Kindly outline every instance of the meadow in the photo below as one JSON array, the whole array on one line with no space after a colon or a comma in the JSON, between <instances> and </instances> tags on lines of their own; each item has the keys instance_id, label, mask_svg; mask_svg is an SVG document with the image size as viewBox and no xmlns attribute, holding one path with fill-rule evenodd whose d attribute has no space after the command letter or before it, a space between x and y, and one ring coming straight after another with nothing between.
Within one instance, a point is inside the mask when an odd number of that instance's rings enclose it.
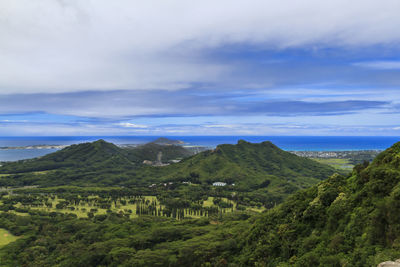
<instances>
[{"instance_id":1,"label":"meadow","mask_svg":"<svg viewBox=\"0 0 400 267\"><path fill-rule=\"evenodd\" d=\"M2 247L18 239L19 238L15 236L8 232L7 230L0 228L0 247Z\"/></svg>"},{"instance_id":2,"label":"meadow","mask_svg":"<svg viewBox=\"0 0 400 267\"><path fill-rule=\"evenodd\" d=\"M351 171L354 166L355 165L351 163L349 159L331 158L311 158L314 160L320 163L329 165L330 166L338 170L339 170Z\"/></svg>"},{"instance_id":3,"label":"meadow","mask_svg":"<svg viewBox=\"0 0 400 267\"><path fill-rule=\"evenodd\" d=\"M67 214L73 214L80 218L86 218L109 213L117 213L130 218L135 218L141 215L147 215L173 217L180 219L187 217L197 218L219 214L229 213L237 210L238 205L233 201L223 197L208 197L200 201L188 201L177 198L173 199L159 199L155 196L128 196L116 198L107 197L107 198L94 195L83 197L79 195L63 198L55 194L50 194L46 195L32 195L28 197L19 195L7 195L3 196L2 201L12 205L8 212L24 216L28 215L29 210L33 210L44 211L49 213L56 212ZM241 210L247 209L254 212L260 212L264 210L263 208L240 206Z\"/></svg>"}]
</instances>

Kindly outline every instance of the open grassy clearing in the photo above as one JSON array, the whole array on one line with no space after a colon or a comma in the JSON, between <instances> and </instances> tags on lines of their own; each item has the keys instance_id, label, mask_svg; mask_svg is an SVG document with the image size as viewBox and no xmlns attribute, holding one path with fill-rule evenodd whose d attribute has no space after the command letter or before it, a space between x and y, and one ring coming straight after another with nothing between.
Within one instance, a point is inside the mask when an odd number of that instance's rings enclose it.
<instances>
[{"instance_id":1,"label":"open grassy clearing","mask_svg":"<svg viewBox=\"0 0 400 267\"><path fill-rule=\"evenodd\" d=\"M28 209L50 212L59 212L67 214L74 214L80 218L87 218L90 213L94 215L101 215L111 211L112 212L124 214L132 218L140 216L143 208L148 209L150 206L152 210L161 211L166 209L166 207L160 203L156 196L144 196L133 201L134 199L127 197L123 197L117 200L106 199L93 195L86 198L86 201L81 200L74 204L56 196L58 195L53 195L43 199L38 202L26 204L24 205L19 202L13 206L18 210L11 210L8 212L23 216L29 215L22 210L30 210ZM213 209L221 213L228 213L236 210L236 203L233 201L226 198L222 198L208 197L207 199L199 203L201 208L209 209ZM203 212L190 212L188 207L184 212L185 217L199 218L207 215ZM245 207L247 210L255 212L262 212L265 208L249 207ZM107 204L104 205L104 201L108 201ZM221 202L224 206L221 206Z\"/></svg>"},{"instance_id":2,"label":"open grassy clearing","mask_svg":"<svg viewBox=\"0 0 400 267\"><path fill-rule=\"evenodd\" d=\"M40 210L50 212L55 212L70 213L75 214L80 218L87 217L91 209L95 209L98 210L92 213L95 215L107 214L107 209L101 208L95 206L95 201L92 203L81 203L78 205L71 205L68 207L73 207L74 209L69 208L63 209L57 209L56 205L65 200L57 198L53 199L50 199L52 206L51 208L45 206L39 207L29 207L32 209ZM137 204L121 204L121 201L117 201L117 203L112 203L110 210L114 212L120 213L129 214L131 218L138 217L137 212ZM157 196L144 196L146 203L150 203L157 202L156 206L158 210L159 209L165 209L164 205L158 204ZM215 206L213 202L215 197L208 197L208 199L203 202L203 207L210 207ZM226 198L222 198L223 201L233 204L233 210L236 210L234 203ZM225 208L220 210L224 213L232 211L232 208ZM199 218L203 216L191 214L190 217ZM129 198L122 198L121 200L129 201ZM90 199L96 199L96 196L91 196ZM16 207L24 207L17 203Z\"/></svg>"},{"instance_id":3,"label":"open grassy clearing","mask_svg":"<svg viewBox=\"0 0 400 267\"><path fill-rule=\"evenodd\" d=\"M35 171L33 172L25 172L24 174L40 175L43 175L48 173L51 171ZM14 173L8 173L6 174L0 174L0 177L7 177L5 176L17 175Z\"/></svg>"},{"instance_id":4,"label":"open grassy clearing","mask_svg":"<svg viewBox=\"0 0 400 267\"><path fill-rule=\"evenodd\" d=\"M51 204L51 208L44 205L40 207L34 207L24 206L19 203L15 206L19 208L28 208L36 210L40 210L48 212L54 212L71 213L76 215L80 218L84 218L88 217L88 213L91 212L96 215L106 214L108 209L99 207L96 205L97 201L96 202L97 196L92 196L88 198L92 200L90 203L84 202L80 202L79 205L70 205L66 208L56 208L57 204L58 204L66 200L56 197L53 199L49 198L48 200ZM109 210L119 213L122 212L131 216L129 217L137 217L136 212L137 204L128 204L123 205L119 200L117 203L112 203ZM150 203L156 200L156 196L145 196L144 199ZM128 201L127 197L120 200ZM157 205L157 208L162 208L162 205Z\"/></svg>"},{"instance_id":5,"label":"open grassy clearing","mask_svg":"<svg viewBox=\"0 0 400 267\"><path fill-rule=\"evenodd\" d=\"M12 210L7 212L20 216L29 216L29 214L27 213L22 212L18 212L14 210Z\"/></svg>"},{"instance_id":6,"label":"open grassy clearing","mask_svg":"<svg viewBox=\"0 0 400 267\"><path fill-rule=\"evenodd\" d=\"M335 169L346 170L350 170L355 166L351 164L348 159L341 159L329 158L325 159L321 158L313 158L313 160L317 161L317 162L329 165L335 168Z\"/></svg>"},{"instance_id":7,"label":"open grassy clearing","mask_svg":"<svg viewBox=\"0 0 400 267\"><path fill-rule=\"evenodd\" d=\"M18 239L19 238L15 236L8 232L7 230L0 228L0 247L2 247Z\"/></svg>"},{"instance_id":8,"label":"open grassy clearing","mask_svg":"<svg viewBox=\"0 0 400 267\"><path fill-rule=\"evenodd\" d=\"M210 207L214 205L214 202L213 204L214 197L208 197L208 199L204 201L203 202L203 207Z\"/></svg>"},{"instance_id":9,"label":"open grassy clearing","mask_svg":"<svg viewBox=\"0 0 400 267\"><path fill-rule=\"evenodd\" d=\"M31 174L40 175L46 174L50 172L51 171L33 171L35 172L31 172Z\"/></svg>"}]
</instances>

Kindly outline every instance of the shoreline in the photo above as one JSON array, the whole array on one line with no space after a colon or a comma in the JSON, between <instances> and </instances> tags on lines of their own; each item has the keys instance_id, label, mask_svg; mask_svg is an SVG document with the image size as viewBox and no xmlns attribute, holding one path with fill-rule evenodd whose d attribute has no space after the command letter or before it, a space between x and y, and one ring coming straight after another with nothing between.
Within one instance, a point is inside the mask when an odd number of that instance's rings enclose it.
<instances>
[{"instance_id":1,"label":"shoreline","mask_svg":"<svg viewBox=\"0 0 400 267\"><path fill-rule=\"evenodd\" d=\"M30 145L28 146L12 146L0 147L0 150L19 150L36 149L62 149L68 146L69 145Z\"/></svg>"}]
</instances>

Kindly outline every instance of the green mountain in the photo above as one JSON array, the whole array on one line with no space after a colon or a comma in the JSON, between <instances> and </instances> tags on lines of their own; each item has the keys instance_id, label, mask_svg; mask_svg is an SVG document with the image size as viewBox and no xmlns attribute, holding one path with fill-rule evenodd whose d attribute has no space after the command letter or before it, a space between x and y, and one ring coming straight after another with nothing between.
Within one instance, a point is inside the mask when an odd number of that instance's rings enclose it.
<instances>
[{"instance_id":1,"label":"green mountain","mask_svg":"<svg viewBox=\"0 0 400 267\"><path fill-rule=\"evenodd\" d=\"M132 168L132 165L139 165L145 160L156 160L158 153L162 152L162 158L163 162L167 162L173 159L187 157L193 154L181 146L169 145L160 145L152 142L133 148L128 148L124 149L103 140L99 140L94 142L78 144L69 146L59 151L46 155L42 157L29 160L7 163L0 169L0 173L20 173L36 171L45 171L63 168L84 168L96 170L107 168L119 167L122 168L127 167Z\"/></svg>"},{"instance_id":2,"label":"green mountain","mask_svg":"<svg viewBox=\"0 0 400 267\"><path fill-rule=\"evenodd\" d=\"M106 168L114 165L123 166L132 164L131 160L128 157L128 153L124 150L114 145L103 140L99 140L91 143L85 143L69 146L56 152L34 159L8 163L4 164L0 170L1 173L20 173L36 171L45 171L63 168L87 168L91 169Z\"/></svg>"},{"instance_id":3,"label":"green mountain","mask_svg":"<svg viewBox=\"0 0 400 267\"><path fill-rule=\"evenodd\" d=\"M37 159L6 164L0 169L0 173L21 174L0 179L0 185L32 185L36 184L44 186L70 184L88 186L105 185L144 186L157 182L191 182L195 184L210 185L215 182L224 182L229 185L224 189L253 193L250 197L260 203L272 206L280 202L289 194L313 184L333 174L335 170L329 166L321 164L309 159L299 157L291 153L281 150L270 142L254 144L242 140L236 145L219 145L215 150L203 152L190 157L191 152L179 146L150 143L134 148L123 149L99 139L97 142L74 145ZM156 161L161 153L161 159L164 163L177 158L185 158L181 162L162 167L144 166L143 161ZM46 171L40 175L34 175L30 172Z\"/></svg>"},{"instance_id":4,"label":"green mountain","mask_svg":"<svg viewBox=\"0 0 400 267\"><path fill-rule=\"evenodd\" d=\"M173 140L168 138L162 137L160 137L150 143L161 145L180 145L184 143L183 141L177 140Z\"/></svg>"},{"instance_id":5,"label":"green mountain","mask_svg":"<svg viewBox=\"0 0 400 267\"><path fill-rule=\"evenodd\" d=\"M134 148L125 149L128 153L129 157L132 161L139 163L143 163L144 160L156 161L159 154L161 154L161 163L167 163L172 160L185 158L193 155L193 153L181 146L168 144L168 145L151 142Z\"/></svg>"},{"instance_id":6,"label":"green mountain","mask_svg":"<svg viewBox=\"0 0 400 267\"><path fill-rule=\"evenodd\" d=\"M374 266L381 262L400 258L400 142L377 156L373 162L357 165L348 176L333 174L327 179L289 196L283 203L260 214L239 210L206 218L177 220L165 217L145 216L130 219L121 213L110 212L89 218L76 218L70 214L50 213L34 210L30 211L30 216L17 216L22 209L0 213L0 227L19 237L15 242L0 248L0 259L5 266L204 266ZM185 159L180 163L164 167L146 166L139 170L141 174L158 174L157 179L177 179L179 171L183 178L204 181L202 185L184 186L197 192L205 188L204 184L215 173L223 180L221 169L228 171L238 165L248 171L253 170L252 175L257 175L259 171L282 180L296 170L305 174L295 176L299 179L308 173L300 166L314 167L310 162L297 157L292 157L268 142L253 144L242 141L235 145L221 145L217 149ZM27 194L17 193L3 198L2 212L11 209L10 201L17 205L18 199L28 201L36 199ZM178 189L166 188L164 192L154 189L161 202L164 193L176 200ZM108 195L103 192L102 201L117 199L117 194ZM252 179L256 176L239 176L237 181L239 189L240 179ZM189 166L198 168L196 173L187 173ZM221 188L208 187L209 191L218 192ZM63 195L73 201L70 192ZM270 190L274 182L262 189ZM190 207L196 207L199 203L193 202ZM225 191L236 187L224 187ZM176 201L177 205L185 203Z\"/></svg>"},{"instance_id":7,"label":"green mountain","mask_svg":"<svg viewBox=\"0 0 400 267\"><path fill-rule=\"evenodd\" d=\"M267 212L256 221L252 229L245 234L244 249L239 257L242 264L252 266L375 266L380 262L400 258L400 142L378 155L371 164L366 163L355 167L352 174L347 177L336 175L304 191L295 194L281 205Z\"/></svg>"},{"instance_id":8,"label":"green mountain","mask_svg":"<svg viewBox=\"0 0 400 267\"><path fill-rule=\"evenodd\" d=\"M217 146L215 150L206 151L185 159L181 163L164 167L160 175L166 181L173 181L211 184L215 182L224 182L230 185L235 184L232 189L242 191L252 191L262 203L270 202L274 203L279 202L288 194L316 183L332 175L336 171L328 166L309 159L300 157L288 152L283 151L270 142L255 143L251 143L241 140L235 145L230 145L226 144Z\"/></svg>"},{"instance_id":9,"label":"green mountain","mask_svg":"<svg viewBox=\"0 0 400 267\"><path fill-rule=\"evenodd\" d=\"M102 139L95 142L72 145L61 150L39 158L15 162L5 163L0 169L0 174L8 174L0 178L0 186L11 186L34 185L48 186L57 185L66 185L71 184L84 186L107 185L116 185L125 183L130 180L136 180L138 174L143 174L143 161L147 160L156 161L158 153L162 154L162 162L167 162L173 159L183 158L193 154L180 146L171 145L167 146L150 143L134 148L121 148L111 143L106 142ZM140 181L144 184L148 184L148 182Z\"/></svg>"}]
</instances>

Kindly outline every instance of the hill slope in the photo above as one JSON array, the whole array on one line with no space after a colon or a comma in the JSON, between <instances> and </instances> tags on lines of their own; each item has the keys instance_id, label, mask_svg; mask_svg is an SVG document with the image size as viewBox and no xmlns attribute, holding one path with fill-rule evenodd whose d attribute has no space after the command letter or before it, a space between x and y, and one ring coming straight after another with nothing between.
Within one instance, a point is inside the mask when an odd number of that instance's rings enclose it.
<instances>
[{"instance_id":1,"label":"hill slope","mask_svg":"<svg viewBox=\"0 0 400 267\"><path fill-rule=\"evenodd\" d=\"M0 179L0 186L40 185L45 186L74 184L77 185L117 185L131 179L136 179L136 171L141 169L144 160L155 160L160 151L163 155L162 159L166 161L173 159L186 157L193 154L180 146L171 145L167 146L150 143L134 148L130 148L124 149L103 140L99 140L91 143L85 143L69 146L61 150L42 157L33 159L7 163L0 167L0 174L7 174ZM135 174L126 175L127 172L132 172L133 169Z\"/></svg>"},{"instance_id":2,"label":"hill slope","mask_svg":"<svg viewBox=\"0 0 400 267\"><path fill-rule=\"evenodd\" d=\"M132 149L122 149L110 143L100 140L95 142L70 146L62 150L37 159L16 163L7 164L0 169L1 173L21 173L21 177L1 178L0 185L29 185L36 184L44 186L69 184L90 186L103 185L146 186L152 183L165 181L178 182L189 181L196 184L210 185L218 181L225 182L230 185L227 189L246 192L252 192L252 199L270 206L280 202L288 195L302 188L312 185L334 173L334 169L328 166L284 151L269 142L254 144L243 141L239 141L237 145L220 145L213 151L206 151L187 158L190 153L180 146L169 145L165 146L151 143ZM163 162L177 157L187 157L182 162L164 167L152 167L142 165L143 160L155 160L159 152L163 152ZM40 175L22 174L34 171L48 171L49 169L54 171Z\"/></svg>"},{"instance_id":3,"label":"hill slope","mask_svg":"<svg viewBox=\"0 0 400 267\"><path fill-rule=\"evenodd\" d=\"M371 164L357 165L349 177L334 175L329 179L302 192L297 193L291 197L280 206L269 211L254 223L254 227L246 235L245 248L240 260L244 265L291 266L376 266L379 262L400 258L400 142L380 154Z\"/></svg>"},{"instance_id":4,"label":"hill slope","mask_svg":"<svg viewBox=\"0 0 400 267\"><path fill-rule=\"evenodd\" d=\"M164 144L160 144L153 142L151 142L146 144L139 146L135 148L131 148L126 150L128 153L130 159L135 162L141 163L145 160L156 161L159 153L161 152L162 155L161 162L167 163L172 160L185 158L193 155L193 153L181 146L176 145Z\"/></svg>"},{"instance_id":5,"label":"hill slope","mask_svg":"<svg viewBox=\"0 0 400 267\"><path fill-rule=\"evenodd\" d=\"M297 190L314 184L332 175L336 170L328 166L309 159L303 158L282 150L277 147L270 142L256 143L251 143L241 140L235 145L219 145L214 151L206 151L185 159L178 164L171 165L163 168L162 177L167 181L189 181L195 183L204 183L211 184L218 181L230 184L235 184L235 190L244 191L254 191L261 199L265 199L260 202L280 202L283 196L287 195Z\"/></svg>"},{"instance_id":6,"label":"hill slope","mask_svg":"<svg viewBox=\"0 0 400 267\"><path fill-rule=\"evenodd\" d=\"M140 164L145 160L156 160L158 152L162 152L164 163L173 159L187 157L193 154L181 146L169 145L162 145L151 142L134 148L126 148L124 149L103 140L99 140L94 142L78 144L69 146L59 151L46 155L42 157L29 160L24 160L16 162L7 163L0 169L0 173L19 173L35 171L43 171L64 168L87 168L92 169L111 168L114 166L122 167L127 166L132 167L132 164Z\"/></svg>"},{"instance_id":7,"label":"hill slope","mask_svg":"<svg viewBox=\"0 0 400 267\"><path fill-rule=\"evenodd\" d=\"M42 157L29 160L7 163L0 169L1 173L19 173L35 171L44 171L65 168L99 168L108 166L112 163L113 164L122 166L131 164L130 160L127 158L128 154L126 151L114 145L103 140L99 140L91 143L85 143L69 146L56 152L46 155Z\"/></svg>"}]
</instances>

